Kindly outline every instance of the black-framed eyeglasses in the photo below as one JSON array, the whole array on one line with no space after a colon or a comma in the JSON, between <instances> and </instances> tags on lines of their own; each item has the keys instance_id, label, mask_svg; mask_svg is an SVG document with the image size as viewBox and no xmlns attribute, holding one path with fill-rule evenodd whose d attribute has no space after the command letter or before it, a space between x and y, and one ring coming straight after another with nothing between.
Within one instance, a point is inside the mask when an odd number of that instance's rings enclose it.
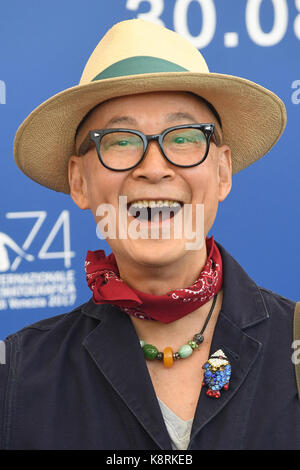
<instances>
[{"instance_id":1,"label":"black-framed eyeglasses","mask_svg":"<svg viewBox=\"0 0 300 470\"><path fill-rule=\"evenodd\" d=\"M207 157L212 137L214 138L216 145L218 141L215 135L215 125L212 123L203 123L199 124L189 124L176 126L166 129L159 134L150 135L146 135L137 130L117 128L98 130L91 130L81 145L79 149L78 155L84 155L89 149L91 142L95 143L99 159L103 166L114 171L124 171L132 169L139 165L142 161L146 154L149 142L154 141L158 142L162 154L168 162L179 167L192 167L201 164Z\"/></svg>"}]
</instances>

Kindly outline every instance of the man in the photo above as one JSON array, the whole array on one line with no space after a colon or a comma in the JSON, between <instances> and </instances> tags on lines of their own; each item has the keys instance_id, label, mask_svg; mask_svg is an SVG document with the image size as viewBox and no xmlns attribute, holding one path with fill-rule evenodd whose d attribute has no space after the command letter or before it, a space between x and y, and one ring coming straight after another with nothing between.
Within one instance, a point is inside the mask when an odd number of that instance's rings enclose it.
<instances>
[{"instance_id":1,"label":"man","mask_svg":"<svg viewBox=\"0 0 300 470\"><path fill-rule=\"evenodd\" d=\"M0 367L1 433L1 448L53 449L300 449L300 414L291 348L294 303L256 285L229 254L207 234L213 225L219 204L231 191L231 175L249 165L265 154L277 141L285 126L285 108L279 98L264 88L241 78L209 73L203 57L188 41L160 26L138 20L116 24L100 42L87 63L80 85L60 93L37 108L19 128L15 142L15 159L22 171L36 181L55 190L69 193L80 209L91 209L97 223L103 228L103 207L113 209L106 223L116 229L117 237L110 231L107 239L113 253L106 258L102 251L88 252L86 263L87 281L93 293L92 299L72 312L38 322L7 338L7 364ZM205 242L200 244L197 238L201 229Z\"/></svg>"}]
</instances>

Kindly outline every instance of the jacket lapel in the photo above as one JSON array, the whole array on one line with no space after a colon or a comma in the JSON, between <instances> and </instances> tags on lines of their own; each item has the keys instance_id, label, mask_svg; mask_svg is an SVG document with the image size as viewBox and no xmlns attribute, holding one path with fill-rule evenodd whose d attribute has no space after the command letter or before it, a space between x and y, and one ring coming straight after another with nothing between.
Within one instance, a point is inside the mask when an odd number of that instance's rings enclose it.
<instances>
[{"instance_id":1,"label":"jacket lapel","mask_svg":"<svg viewBox=\"0 0 300 470\"><path fill-rule=\"evenodd\" d=\"M253 367L261 351L261 343L243 333L241 330L231 323L229 319L221 312L219 316L210 351L210 355L214 354L217 350L222 349L231 363L232 371L228 390L221 390L221 394L220 398L211 398L206 395L207 388L203 387L201 391L195 415L191 437L191 440L200 432L202 428L210 422L232 399L243 383L252 367Z\"/></svg>"},{"instance_id":2,"label":"jacket lapel","mask_svg":"<svg viewBox=\"0 0 300 470\"><path fill-rule=\"evenodd\" d=\"M262 350L262 339L264 334L260 331L259 340L249 334L249 329L268 319L269 315L260 291L256 284L252 281L238 263L218 244L223 263L223 299L222 306L215 329L210 351L210 355L214 354L218 349L222 349L230 361L232 369L229 387L227 391L221 389L221 398L209 398L206 394L206 387L202 387L195 415L191 436L191 444L194 437L229 403L239 390L252 368L257 364ZM254 393L253 389L250 393Z\"/></svg>"},{"instance_id":3,"label":"jacket lapel","mask_svg":"<svg viewBox=\"0 0 300 470\"><path fill-rule=\"evenodd\" d=\"M171 449L171 444L149 374L138 338L129 317L117 308L111 305L96 305L91 301L83 308L84 313L99 319L100 323L85 339L83 344L101 372L152 438L161 449Z\"/></svg>"}]
</instances>

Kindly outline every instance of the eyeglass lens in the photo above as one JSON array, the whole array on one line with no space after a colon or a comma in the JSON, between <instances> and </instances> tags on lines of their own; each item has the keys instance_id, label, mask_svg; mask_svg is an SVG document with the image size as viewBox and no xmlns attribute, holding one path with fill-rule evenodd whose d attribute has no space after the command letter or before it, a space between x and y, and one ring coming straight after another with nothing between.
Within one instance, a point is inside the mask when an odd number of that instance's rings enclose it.
<instances>
[{"instance_id":1,"label":"eyeglass lens","mask_svg":"<svg viewBox=\"0 0 300 470\"><path fill-rule=\"evenodd\" d=\"M163 150L168 159L173 163L179 165L187 166L195 164L201 161L206 152L207 146L206 136L200 129L190 128L185 128L181 129L174 129L165 134L163 141ZM120 132L112 132L104 135L101 140L100 147L100 153L104 163L109 167L115 169L125 169L134 166L141 158L144 152L144 143L141 137L136 134L122 131Z\"/></svg>"}]
</instances>

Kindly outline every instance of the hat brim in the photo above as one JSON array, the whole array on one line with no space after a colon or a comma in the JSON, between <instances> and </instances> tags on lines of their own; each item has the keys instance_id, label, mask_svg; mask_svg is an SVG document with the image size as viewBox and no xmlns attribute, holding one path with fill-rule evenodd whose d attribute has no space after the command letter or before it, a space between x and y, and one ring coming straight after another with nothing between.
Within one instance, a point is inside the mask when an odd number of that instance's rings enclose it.
<instances>
[{"instance_id":1,"label":"hat brim","mask_svg":"<svg viewBox=\"0 0 300 470\"><path fill-rule=\"evenodd\" d=\"M279 139L286 125L286 111L283 103L278 96L263 87L243 78L228 75L211 73L175 72L167 72L119 77L106 79L72 87L55 95L40 105L26 118L17 131L14 143L14 156L17 165L27 176L42 185L59 192L69 193L68 170L68 161L70 156L75 154L75 134L78 126L83 118L94 106L111 98L156 91L182 91L195 93L210 102L218 112L222 122L223 142L230 146L232 154L232 171L236 173L247 167L267 153Z\"/></svg>"}]
</instances>

